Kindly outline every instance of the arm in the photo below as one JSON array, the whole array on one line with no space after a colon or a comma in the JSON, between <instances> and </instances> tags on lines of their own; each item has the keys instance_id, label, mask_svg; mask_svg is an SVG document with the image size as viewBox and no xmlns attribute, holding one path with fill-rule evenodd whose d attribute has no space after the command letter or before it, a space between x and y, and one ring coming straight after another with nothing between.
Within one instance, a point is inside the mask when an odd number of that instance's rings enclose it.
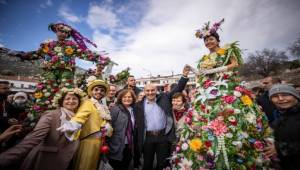
<instances>
[{"instance_id":1,"label":"arm","mask_svg":"<svg viewBox=\"0 0 300 170\"><path fill-rule=\"evenodd\" d=\"M228 70L232 70L238 66L238 63L235 57L231 57L230 59L230 63L228 65L215 68L207 70L200 70L201 73L205 75L210 74L221 72L228 71Z\"/></svg>"},{"instance_id":2,"label":"arm","mask_svg":"<svg viewBox=\"0 0 300 170\"><path fill-rule=\"evenodd\" d=\"M15 162L16 161L24 159L30 151L44 140L48 133L51 127L52 116L53 112L50 112L41 117L41 118L32 132L25 137L20 143L12 148L1 154L0 155L0 167L4 167L9 165Z\"/></svg>"},{"instance_id":3,"label":"arm","mask_svg":"<svg viewBox=\"0 0 300 170\"><path fill-rule=\"evenodd\" d=\"M178 92L182 92L184 89L189 79L188 76L189 72L191 69L191 67L187 65L186 65L183 70L183 75L178 82L177 86L172 90L168 93L168 97L171 99L174 94Z\"/></svg>"}]
</instances>

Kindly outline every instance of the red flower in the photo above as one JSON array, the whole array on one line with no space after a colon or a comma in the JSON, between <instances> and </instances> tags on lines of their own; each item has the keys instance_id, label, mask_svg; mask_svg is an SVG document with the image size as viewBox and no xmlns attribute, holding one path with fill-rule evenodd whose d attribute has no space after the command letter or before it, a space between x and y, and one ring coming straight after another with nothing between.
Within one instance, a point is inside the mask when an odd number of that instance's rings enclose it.
<instances>
[{"instance_id":1,"label":"red flower","mask_svg":"<svg viewBox=\"0 0 300 170\"><path fill-rule=\"evenodd\" d=\"M229 77L229 75L228 74L224 74L223 77L223 79L228 79Z\"/></svg>"},{"instance_id":2,"label":"red flower","mask_svg":"<svg viewBox=\"0 0 300 170\"><path fill-rule=\"evenodd\" d=\"M259 142L258 140L254 142L254 146L256 150L262 151L264 147L264 145L260 140Z\"/></svg>"},{"instance_id":3,"label":"red flower","mask_svg":"<svg viewBox=\"0 0 300 170\"><path fill-rule=\"evenodd\" d=\"M212 146L212 142L210 141L206 141L205 140L204 145L208 148Z\"/></svg>"},{"instance_id":4,"label":"red flower","mask_svg":"<svg viewBox=\"0 0 300 170\"><path fill-rule=\"evenodd\" d=\"M234 126L237 126L237 123L239 122L235 121L231 121L230 124Z\"/></svg>"},{"instance_id":5,"label":"red flower","mask_svg":"<svg viewBox=\"0 0 300 170\"><path fill-rule=\"evenodd\" d=\"M192 123L192 119L190 117L186 116L185 118L185 122L190 125Z\"/></svg>"},{"instance_id":6,"label":"red flower","mask_svg":"<svg viewBox=\"0 0 300 170\"><path fill-rule=\"evenodd\" d=\"M222 98L224 102L225 100L225 103L230 104L234 103L236 99L236 97L231 95L226 95L228 96L223 96Z\"/></svg>"},{"instance_id":7,"label":"red flower","mask_svg":"<svg viewBox=\"0 0 300 170\"><path fill-rule=\"evenodd\" d=\"M210 79L206 79L208 80L204 81L203 85L205 89L206 89L214 84Z\"/></svg>"},{"instance_id":8,"label":"red flower","mask_svg":"<svg viewBox=\"0 0 300 170\"><path fill-rule=\"evenodd\" d=\"M241 86L237 86L236 85L235 90L241 92L243 94L250 96L252 96L252 92L249 90L248 90L245 88Z\"/></svg>"}]
</instances>

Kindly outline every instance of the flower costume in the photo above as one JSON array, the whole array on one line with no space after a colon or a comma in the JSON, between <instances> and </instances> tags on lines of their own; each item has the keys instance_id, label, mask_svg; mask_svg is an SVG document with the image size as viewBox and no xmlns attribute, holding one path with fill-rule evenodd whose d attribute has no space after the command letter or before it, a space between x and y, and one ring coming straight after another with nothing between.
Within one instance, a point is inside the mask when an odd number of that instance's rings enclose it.
<instances>
[{"instance_id":1,"label":"flower costume","mask_svg":"<svg viewBox=\"0 0 300 170\"><path fill-rule=\"evenodd\" d=\"M39 113L45 110L52 109L54 108L52 102L54 94L58 92L60 88L67 87L65 88L70 88L74 86L75 60L76 57L89 61L96 62L101 64L105 66L110 62L110 58L104 57L91 51L86 47L85 42L89 43L96 47L96 45L86 38L84 37L77 31L70 26L63 23L57 23L55 24L50 24L48 28L57 33L58 31L66 33L68 37L72 37L74 41L65 39L56 41L52 40L47 41L42 43L37 51L26 53L25 55L21 55L21 58L25 60L33 60L42 59L41 67L43 68L43 72L41 73L41 77L37 86L36 91L34 94L36 101L32 108L32 114L33 118L37 117Z\"/></svg>"},{"instance_id":2,"label":"flower costume","mask_svg":"<svg viewBox=\"0 0 300 170\"><path fill-rule=\"evenodd\" d=\"M171 160L174 169L262 169L268 165L268 161L264 160L263 151L266 139L272 136L265 117L251 97L251 92L245 88L239 79L237 68L230 70L225 67L234 59L238 64L242 64L242 59L240 50L235 42L224 47L208 55L204 55L197 65L198 70L194 70L199 76L197 91L193 102L193 106L185 117L185 121L179 125L177 132L180 136ZM219 27L224 20L215 24L210 29L208 23L202 30L198 30L196 34L197 38L203 38L217 31Z\"/></svg>"}]
</instances>

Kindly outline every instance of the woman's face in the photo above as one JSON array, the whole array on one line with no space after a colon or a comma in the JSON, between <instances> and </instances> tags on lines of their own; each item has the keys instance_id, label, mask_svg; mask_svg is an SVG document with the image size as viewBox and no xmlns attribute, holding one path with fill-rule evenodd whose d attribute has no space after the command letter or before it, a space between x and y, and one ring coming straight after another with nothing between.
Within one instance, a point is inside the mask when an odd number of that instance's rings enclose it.
<instances>
[{"instance_id":1,"label":"woman's face","mask_svg":"<svg viewBox=\"0 0 300 170\"><path fill-rule=\"evenodd\" d=\"M127 92L122 98L121 100L123 105L126 107L130 106L133 102L133 98L130 92Z\"/></svg>"},{"instance_id":2,"label":"woman's face","mask_svg":"<svg viewBox=\"0 0 300 170\"><path fill-rule=\"evenodd\" d=\"M142 90L138 95L138 97L137 101L142 101L143 97L144 99L145 94Z\"/></svg>"},{"instance_id":3,"label":"woman's face","mask_svg":"<svg viewBox=\"0 0 300 170\"><path fill-rule=\"evenodd\" d=\"M58 26L56 29L56 33L57 39L61 41L67 39L69 35L69 32L62 29L64 28L62 26Z\"/></svg>"},{"instance_id":4,"label":"woman's face","mask_svg":"<svg viewBox=\"0 0 300 170\"><path fill-rule=\"evenodd\" d=\"M105 96L106 92L105 88L101 86L97 86L93 88L92 91L92 97L96 99L96 100L100 100L101 99Z\"/></svg>"},{"instance_id":5,"label":"woman's face","mask_svg":"<svg viewBox=\"0 0 300 170\"><path fill-rule=\"evenodd\" d=\"M299 101L292 95L285 93L277 93L279 94L272 95L271 100L274 104L274 105L280 109L287 109L291 108L296 105Z\"/></svg>"},{"instance_id":6,"label":"woman's face","mask_svg":"<svg viewBox=\"0 0 300 170\"><path fill-rule=\"evenodd\" d=\"M63 102L63 106L64 108L73 112L75 112L79 106L79 99L76 95L69 93L68 92L64 98Z\"/></svg>"},{"instance_id":7,"label":"woman's face","mask_svg":"<svg viewBox=\"0 0 300 170\"><path fill-rule=\"evenodd\" d=\"M172 105L174 110L179 110L183 108L184 106L183 100L182 97L176 97L178 98L173 98L172 101Z\"/></svg>"},{"instance_id":8,"label":"woman's face","mask_svg":"<svg viewBox=\"0 0 300 170\"><path fill-rule=\"evenodd\" d=\"M219 47L219 43L215 37L214 36L210 36L206 38L205 38L204 42L206 47L211 51L213 51L217 48L215 47Z\"/></svg>"}]
</instances>

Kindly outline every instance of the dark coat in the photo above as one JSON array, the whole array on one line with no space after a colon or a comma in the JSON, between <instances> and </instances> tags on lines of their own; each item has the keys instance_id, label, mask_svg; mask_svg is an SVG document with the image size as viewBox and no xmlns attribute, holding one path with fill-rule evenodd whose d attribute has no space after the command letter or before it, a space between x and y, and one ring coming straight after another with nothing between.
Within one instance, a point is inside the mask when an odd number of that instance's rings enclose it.
<instances>
[{"instance_id":1,"label":"dark coat","mask_svg":"<svg viewBox=\"0 0 300 170\"><path fill-rule=\"evenodd\" d=\"M267 90L266 92L262 94L262 95L258 97L256 101L257 101L257 103L261 106L263 111L266 115L270 124L271 123L275 120L275 118L273 114L276 108L275 108L274 104L270 101L269 96L269 94Z\"/></svg>"},{"instance_id":2,"label":"dark coat","mask_svg":"<svg viewBox=\"0 0 300 170\"><path fill-rule=\"evenodd\" d=\"M280 163L283 169L294 170L299 169L300 155L300 103L297 103L299 104L281 114L280 118L275 121L274 124L274 130L275 144L278 155L280 160L281 160Z\"/></svg>"},{"instance_id":3,"label":"dark coat","mask_svg":"<svg viewBox=\"0 0 300 170\"><path fill-rule=\"evenodd\" d=\"M108 146L109 144L110 151L108 157L111 159L117 160L121 161L123 158L123 151L125 147L125 143L126 131L128 123L128 121L130 118L130 114L128 110L122 105L119 104L111 108L110 112L112 119L111 123L112 123L113 130L113 134L109 139ZM135 117L135 110L133 110L134 115ZM134 138L134 133L134 131L132 134ZM132 140L135 141L134 139Z\"/></svg>"},{"instance_id":4,"label":"dark coat","mask_svg":"<svg viewBox=\"0 0 300 170\"><path fill-rule=\"evenodd\" d=\"M172 96L177 92L182 92L184 89L188 81L188 78L183 77L179 80L178 84L171 92L167 93L161 93L156 96L156 102L159 107L163 110L166 115L167 123L166 121L165 135L166 135L169 142L174 142L176 138L175 135L175 129L173 117L172 112L172 103L171 105ZM144 104L145 96L142 101L138 102L136 106L136 116L137 136L137 140L139 151L142 151L143 146L145 138L145 121L144 108Z\"/></svg>"},{"instance_id":5,"label":"dark coat","mask_svg":"<svg viewBox=\"0 0 300 170\"><path fill-rule=\"evenodd\" d=\"M60 122L61 110L55 110L49 112L42 116L33 131L26 136L23 141L14 147L1 154L0 155L0 169L8 169L4 167L9 167L13 164L15 164L19 162L23 162L20 169L23 170L66 170L78 146L78 141L71 142L67 140L63 133L59 133L56 129L60 126Z\"/></svg>"}]
</instances>

